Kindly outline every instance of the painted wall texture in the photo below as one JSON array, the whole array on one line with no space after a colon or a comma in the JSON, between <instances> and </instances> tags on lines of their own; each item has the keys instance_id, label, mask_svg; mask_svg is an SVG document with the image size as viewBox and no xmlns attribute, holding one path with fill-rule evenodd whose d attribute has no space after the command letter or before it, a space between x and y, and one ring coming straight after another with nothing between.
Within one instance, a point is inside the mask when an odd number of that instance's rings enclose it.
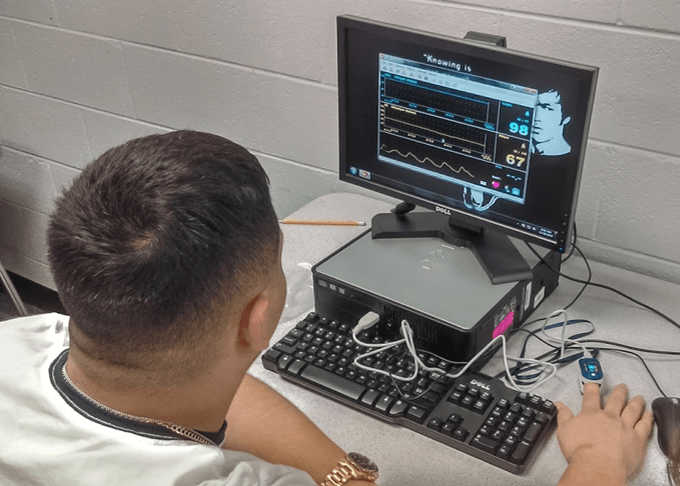
<instances>
[{"instance_id":1,"label":"painted wall texture","mask_svg":"<svg viewBox=\"0 0 680 486\"><path fill-rule=\"evenodd\" d=\"M601 67L577 218L580 246L589 257L680 283L680 4L675 0L469 0L464 2L440 0L296 0L232 2L220 0L189 2L120 0L0 0L0 260L9 270L52 288L43 235L56 197L84 165L106 149L137 136L185 127L214 132L239 142L257 155L271 176L274 202L281 217L319 196L333 191L357 191L336 179L338 153L335 16L351 14L460 38L471 30L506 36L512 49Z\"/></svg>"}]
</instances>

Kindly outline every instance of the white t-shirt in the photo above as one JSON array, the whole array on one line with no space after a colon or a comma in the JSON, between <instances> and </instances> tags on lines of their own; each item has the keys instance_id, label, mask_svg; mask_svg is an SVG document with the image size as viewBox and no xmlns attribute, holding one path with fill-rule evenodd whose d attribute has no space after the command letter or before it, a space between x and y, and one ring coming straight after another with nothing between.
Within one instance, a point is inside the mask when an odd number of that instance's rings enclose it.
<instances>
[{"instance_id":1,"label":"white t-shirt","mask_svg":"<svg viewBox=\"0 0 680 486\"><path fill-rule=\"evenodd\" d=\"M213 445L206 445L161 433L156 435L153 429L137 430L133 422L110 422L108 417L86 406L80 406L57 384L60 369L57 358L62 357L67 345L68 317L57 314L47 314L0 322L0 470L0 481L2 485L126 485L245 485L299 486L316 484L308 474L289 467L270 464L246 453L225 450Z\"/></svg>"}]
</instances>

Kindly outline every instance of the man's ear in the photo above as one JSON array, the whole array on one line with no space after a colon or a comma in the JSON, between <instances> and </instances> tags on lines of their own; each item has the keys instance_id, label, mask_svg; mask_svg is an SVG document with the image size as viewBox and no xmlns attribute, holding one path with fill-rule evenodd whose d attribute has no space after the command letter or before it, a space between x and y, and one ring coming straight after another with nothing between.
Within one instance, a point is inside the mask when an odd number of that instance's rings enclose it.
<instances>
[{"instance_id":1,"label":"man's ear","mask_svg":"<svg viewBox=\"0 0 680 486\"><path fill-rule=\"evenodd\" d=\"M242 347L251 348L259 352L269 347L269 342L271 335L267 320L268 310L270 303L265 292L261 292L254 297L246 306L242 312L239 324L238 337L238 344Z\"/></svg>"}]
</instances>

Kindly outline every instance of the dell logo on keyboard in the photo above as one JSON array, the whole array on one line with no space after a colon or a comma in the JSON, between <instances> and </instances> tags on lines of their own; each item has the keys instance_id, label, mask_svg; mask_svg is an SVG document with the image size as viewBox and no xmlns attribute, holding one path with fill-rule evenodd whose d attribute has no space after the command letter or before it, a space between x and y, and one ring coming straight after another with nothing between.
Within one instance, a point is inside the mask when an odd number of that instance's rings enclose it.
<instances>
[{"instance_id":1,"label":"dell logo on keyboard","mask_svg":"<svg viewBox=\"0 0 680 486\"><path fill-rule=\"evenodd\" d=\"M475 380L471 380L470 383L470 385L474 385L479 387L488 391L490 391L490 387L488 385L481 382L479 382Z\"/></svg>"},{"instance_id":2,"label":"dell logo on keyboard","mask_svg":"<svg viewBox=\"0 0 680 486\"><path fill-rule=\"evenodd\" d=\"M451 216L451 212L450 210L439 206L435 206L435 211Z\"/></svg>"}]
</instances>

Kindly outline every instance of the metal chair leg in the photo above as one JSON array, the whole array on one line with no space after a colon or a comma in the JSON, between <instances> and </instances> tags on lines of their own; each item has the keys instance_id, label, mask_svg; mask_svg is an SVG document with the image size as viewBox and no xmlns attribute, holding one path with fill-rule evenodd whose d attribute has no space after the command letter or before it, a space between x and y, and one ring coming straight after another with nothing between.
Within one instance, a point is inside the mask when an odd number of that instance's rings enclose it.
<instances>
[{"instance_id":1,"label":"metal chair leg","mask_svg":"<svg viewBox=\"0 0 680 486\"><path fill-rule=\"evenodd\" d=\"M24 316L28 315L27 311L21 299L9 277L9 276L0 262L0 278L20 316Z\"/></svg>"}]
</instances>

